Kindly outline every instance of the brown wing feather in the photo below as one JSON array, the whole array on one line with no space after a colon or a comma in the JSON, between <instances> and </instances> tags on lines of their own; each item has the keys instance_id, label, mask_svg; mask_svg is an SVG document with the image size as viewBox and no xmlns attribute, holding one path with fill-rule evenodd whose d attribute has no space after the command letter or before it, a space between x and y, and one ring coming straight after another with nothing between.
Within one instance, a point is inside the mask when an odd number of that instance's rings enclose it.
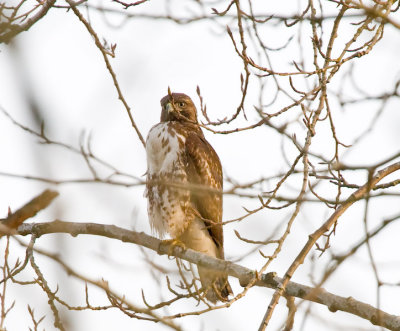
<instances>
[{"instance_id":1,"label":"brown wing feather","mask_svg":"<svg viewBox=\"0 0 400 331\"><path fill-rule=\"evenodd\" d=\"M190 132L187 137L185 146L187 158L187 173L189 183L205 185L215 189L222 190L223 182L222 167L218 156L210 144L205 139L201 132ZM192 190L191 197L191 201L194 208L198 211L206 225L211 236L219 249L220 254L219 258L224 258L223 247L222 209L222 194L199 189L197 190Z\"/></svg>"}]
</instances>

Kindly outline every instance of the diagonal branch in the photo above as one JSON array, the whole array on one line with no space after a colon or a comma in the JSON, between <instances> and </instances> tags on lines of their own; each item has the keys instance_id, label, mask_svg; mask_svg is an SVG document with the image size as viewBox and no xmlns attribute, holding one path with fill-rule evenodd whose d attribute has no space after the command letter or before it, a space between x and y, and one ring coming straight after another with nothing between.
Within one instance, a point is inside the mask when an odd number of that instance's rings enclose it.
<instances>
[{"instance_id":1,"label":"diagonal branch","mask_svg":"<svg viewBox=\"0 0 400 331\"><path fill-rule=\"evenodd\" d=\"M272 315L273 310L279 299L285 291L285 287L290 283L290 280L296 270L304 261L306 257L319 238L331 228L338 220L341 215L356 201L360 199L371 191L380 180L392 173L400 169L400 162L397 162L377 172L377 174L368 180L368 182L350 195L348 199L336 209L334 213L325 221L323 225L310 235L307 242L296 258L286 272L281 285L275 292L261 324L259 330L264 330L268 322ZM384 318L379 313L369 320L374 324L381 325L381 323ZM396 330L400 330L400 325L398 325Z\"/></svg>"},{"instance_id":2,"label":"diagonal branch","mask_svg":"<svg viewBox=\"0 0 400 331\"><path fill-rule=\"evenodd\" d=\"M183 250L181 247L172 246L146 234L123 229L113 225L109 225L90 223L83 223L65 222L57 220L49 223L36 223L22 224L18 229L19 235L28 235L33 233L38 237L42 235L54 233L68 233L74 236L81 234L96 235L115 239L140 245L153 250L157 252L161 255L167 254L176 256L189 262L209 268L227 273L231 276L239 279L241 285L245 286L256 278L259 278L255 283L256 286L261 286L275 289L282 288L283 279L278 277L273 273L259 275L254 271L237 264L211 257L190 249ZM333 312L339 310L353 314L391 330L400 331L400 317L386 313L369 305L356 300L350 297L346 298L338 296L328 292L323 289L317 289L293 282L288 281L285 287L284 291L286 295L305 299L325 305Z\"/></svg>"},{"instance_id":3,"label":"diagonal branch","mask_svg":"<svg viewBox=\"0 0 400 331\"><path fill-rule=\"evenodd\" d=\"M111 49L111 53L102 45L99 38L97 34L94 30L91 25L83 16L77 8L77 4L70 0L66 0L73 12L84 25L90 34L94 39L95 43L97 47L101 52L107 68L111 76L118 95L118 99L122 102L130 120L132 126L136 132L143 146L146 144L144 139L133 118L130 106L128 104L123 95L115 73L108 58L109 54L114 58L114 53L115 45Z\"/></svg>"},{"instance_id":4,"label":"diagonal branch","mask_svg":"<svg viewBox=\"0 0 400 331\"><path fill-rule=\"evenodd\" d=\"M10 213L6 219L0 219L0 224L6 226L11 229L17 229L25 220L34 216L40 211L48 206L53 200L53 199L57 197L59 193L55 191L46 190L36 197L19 209L13 213ZM1 239L2 234L0 234Z\"/></svg>"},{"instance_id":5,"label":"diagonal branch","mask_svg":"<svg viewBox=\"0 0 400 331\"><path fill-rule=\"evenodd\" d=\"M11 24L3 23L2 27L4 30L9 29L9 31L2 34L0 34L0 43L4 42L5 43L9 43L15 36L24 31L28 30L38 21L46 15L48 11L54 4L56 0L48 0L43 3L42 7L35 15L28 19L23 23L19 25L15 24Z\"/></svg>"}]
</instances>

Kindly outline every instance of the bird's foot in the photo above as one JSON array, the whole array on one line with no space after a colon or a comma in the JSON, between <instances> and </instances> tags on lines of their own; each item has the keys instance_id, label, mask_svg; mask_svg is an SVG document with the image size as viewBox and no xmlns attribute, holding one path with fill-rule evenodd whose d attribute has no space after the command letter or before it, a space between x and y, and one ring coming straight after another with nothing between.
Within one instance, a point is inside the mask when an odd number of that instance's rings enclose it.
<instances>
[{"instance_id":1,"label":"bird's foot","mask_svg":"<svg viewBox=\"0 0 400 331\"><path fill-rule=\"evenodd\" d=\"M186 249L186 247L184 243L178 239L169 239L165 240L162 240L159 246L159 253L160 252L164 251L160 249L163 246L168 246L168 253L167 251L168 256L174 255L173 254L173 250L174 252L175 247L179 247L183 250L182 251Z\"/></svg>"}]
</instances>

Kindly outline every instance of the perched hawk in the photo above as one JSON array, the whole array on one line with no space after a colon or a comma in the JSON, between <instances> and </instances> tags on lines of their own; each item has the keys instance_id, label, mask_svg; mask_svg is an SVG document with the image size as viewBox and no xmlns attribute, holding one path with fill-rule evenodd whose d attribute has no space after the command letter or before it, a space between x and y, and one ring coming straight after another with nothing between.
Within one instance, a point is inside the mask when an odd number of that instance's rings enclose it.
<instances>
[{"instance_id":1,"label":"perched hawk","mask_svg":"<svg viewBox=\"0 0 400 331\"><path fill-rule=\"evenodd\" d=\"M148 200L148 213L151 226L162 238L167 232L174 239L182 242L185 246L213 257L224 259L222 217L222 194L223 176L219 157L211 146L206 140L197 121L197 114L195 105L187 95L179 93L173 93L161 99L161 122L151 128L146 141L147 163L147 184L146 193ZM219 300L226 301L228 296L232 291L225 275L203 267L198 267L199 276L203 287L206 291L206 298L213 303Z\"/></svg>"}]
</instances>

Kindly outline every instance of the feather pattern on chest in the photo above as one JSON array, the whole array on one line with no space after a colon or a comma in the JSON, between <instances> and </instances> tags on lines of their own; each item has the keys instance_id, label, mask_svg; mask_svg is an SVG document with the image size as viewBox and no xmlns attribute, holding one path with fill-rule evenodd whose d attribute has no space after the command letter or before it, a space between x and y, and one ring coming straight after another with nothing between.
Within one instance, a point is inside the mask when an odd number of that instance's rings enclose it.
<instances>
[{"instance_id":1,"label":"feather pattern on chest","mask_svg":"<svg viewBox=\"0 0 400 331\"><path fill-rule=\"evenodd\" d=\"M162 238L167 232L174 238L178 237L186 228L191 219L187 217L190 205L190 191L182 189L182 185L187 184L187 176L184 156L186 139L184 131L179 124L170 122L163 122L154 126L149 132L146 143L146 150L148 163L147 178L147 185L146 194L149 201L148 208L148 212L152 229Z\"/></svg>"}]
</instances>

